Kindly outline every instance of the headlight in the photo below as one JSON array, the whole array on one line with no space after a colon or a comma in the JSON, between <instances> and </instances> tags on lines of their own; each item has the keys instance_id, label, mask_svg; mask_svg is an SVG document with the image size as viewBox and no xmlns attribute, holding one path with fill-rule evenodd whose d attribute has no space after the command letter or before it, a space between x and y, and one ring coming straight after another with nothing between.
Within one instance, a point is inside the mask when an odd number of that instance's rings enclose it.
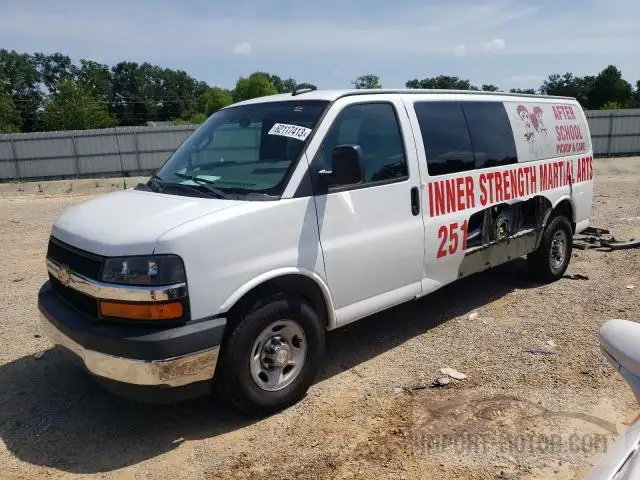
<instances>
[{"instance_id":1,"label":"headlight","mask_svg":"<svg viewBox=\"0 0 640 480\"><path fill-rule=\"evenodd\" d=\"M138 285L166 285L184 282L186 281L186 277L183 263L180 257L173 255L154 255L150 256L116 257L107 259L104 266L102 277L103 282Z\"/></svg>"}]
</instances>

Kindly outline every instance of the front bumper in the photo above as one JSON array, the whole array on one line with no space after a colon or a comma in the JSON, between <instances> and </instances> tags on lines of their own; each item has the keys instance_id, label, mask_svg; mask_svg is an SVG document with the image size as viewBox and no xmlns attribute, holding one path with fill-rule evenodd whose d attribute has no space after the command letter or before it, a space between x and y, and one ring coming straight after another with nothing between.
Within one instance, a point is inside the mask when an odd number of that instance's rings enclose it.
<instances>
[{"instance_id":1,"label":"front bumper","mask_svg":"<svg viewBox=\"0 0 640 480\"><path fill-rule=\"evenodd\" d=\"M160 329L149 326L127 325L101 322L90 318L71 307L58 297L47 282L42 287L38 295L38 303L44 332L52 343L63 347L71 352L83 362L89 372L102 379L135 386L181 387L213 379L226 322L225 318L216 318L167 329Z\"/></svg>"}]
</instances>

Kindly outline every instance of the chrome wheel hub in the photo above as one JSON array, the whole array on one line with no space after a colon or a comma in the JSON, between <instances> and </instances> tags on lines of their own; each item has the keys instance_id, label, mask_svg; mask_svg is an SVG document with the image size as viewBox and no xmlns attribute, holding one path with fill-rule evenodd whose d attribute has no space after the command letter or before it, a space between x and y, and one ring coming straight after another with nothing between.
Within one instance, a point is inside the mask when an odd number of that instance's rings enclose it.
<instances>
[{"instance_id":1,"label":"chrome wheel hub","mask_svg":"<svg viewBox=\"0 0 640 480\"><path fill-rule=\"evenodd\" d=\"M262 365L267 368L283 368L287 365L291 358L291 349L284 338L277 336L273 336L265 344L262 350L261 361Z\"/></svg>"},{"instance_id":2,"label":"chrome wheel hub","mask_svg":"<svg viewBox=\"0 0 640 480\"><path fill-rule=\"evenodd\" d=\"M268 391L276 391L284 388L291 384L299 375L304 365L307 349L304 332L297 322L290 320L280 320L274 322L263 330L254 342L249 361L252 380L262 389Z\"/></svg>"},{"instance_id":3,"label":"chrome wheel hub","mask_svg":"<svg viewBox=\"0 0 640 480\"><path fill-rule=\"evenodd\" d=\"M562 230L560 230L555 233L551 243L550 256L550 261L551 267L555 270L559 270L564 263L566 257L568 241L566 233Z\"/></svg>"}]
</instances>

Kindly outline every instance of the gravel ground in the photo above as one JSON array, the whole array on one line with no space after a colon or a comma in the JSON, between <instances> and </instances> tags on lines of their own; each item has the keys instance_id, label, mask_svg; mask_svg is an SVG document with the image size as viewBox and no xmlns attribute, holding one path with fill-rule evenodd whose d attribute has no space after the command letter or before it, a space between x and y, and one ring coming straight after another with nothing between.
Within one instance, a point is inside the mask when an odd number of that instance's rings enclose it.
<instances>
[{"instance_id":1,"label":"gravel ground","mask_svg":"<svg viewBox=\"0 0 640 480\"><path fill-rule=\"evenodd\" d=\"M581 478L640 412L629 388L605 361L598 349L597 329L608 318L640 319L640 250L605 252L576 250L566 278L550 285L535 285L528 280L522 260L463 280L428 297L363 320L329 335L327 360L319 380L300 403L282 413L260 420L245 420L210 397L177 405L151 406L132 403L109 394L71 364L42 337L37 314L35 293L46 277L43 262L49 229L63 208L119 186L122 178L0 185L0 287L3 291L0 309L0 478L198 478L271 479L288 478L561 479ZM597 160L593 225L610 229L617 239L640 237L640 158ZM443 367L453 367L469 377L438 388L428 387ZM532 348L555 348L556 354L538 355L523 351Z\"/></svg>"}]
</instances>

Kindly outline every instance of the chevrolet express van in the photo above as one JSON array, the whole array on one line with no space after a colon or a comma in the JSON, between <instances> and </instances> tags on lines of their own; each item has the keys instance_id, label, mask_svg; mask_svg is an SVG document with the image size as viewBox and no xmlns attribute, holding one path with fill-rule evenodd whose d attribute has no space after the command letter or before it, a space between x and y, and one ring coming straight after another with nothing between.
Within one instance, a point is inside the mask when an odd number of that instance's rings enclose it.
<instances>
[{"instance_id":1,"label":"chevrolet express van","mask_svg":"<svg viewBox=\"0 0 640 480\"><path fill-rule=\"evenodd\" d=\"M323 358L325 333L388 308L428 294L461 278L526 255L533 274L542 281L559 280L571 259L573 235L588 227L593 195L592 144L584 112L574 98L469 91L379 90L303 91L242 101L215 113L187 138L145 185L97 197L66 209L52 227L46 261L49 278L39 292L38 304L48 338L76 355L101 383L121 395L151 401L179 399L216 391L245 412L272 412L296 403L312 384Z\"/></svg>"}]
</instances>

